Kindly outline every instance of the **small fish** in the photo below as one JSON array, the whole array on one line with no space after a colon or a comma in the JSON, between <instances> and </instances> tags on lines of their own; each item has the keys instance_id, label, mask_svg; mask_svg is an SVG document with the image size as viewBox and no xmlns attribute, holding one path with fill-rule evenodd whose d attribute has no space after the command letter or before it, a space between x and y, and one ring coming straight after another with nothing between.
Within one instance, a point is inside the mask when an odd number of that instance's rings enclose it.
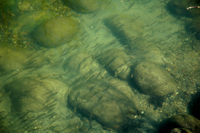
<instances>
[{"instance_id":1,"label":"small fish","mask_svg":"<svg viewBox=\"0 0 200 133\"><path fill-rule=\"evenodd\" d=\"M188 10L196 8L200 8L200 6L192 6L185 8Z\"/></svg>"}]
</instances>

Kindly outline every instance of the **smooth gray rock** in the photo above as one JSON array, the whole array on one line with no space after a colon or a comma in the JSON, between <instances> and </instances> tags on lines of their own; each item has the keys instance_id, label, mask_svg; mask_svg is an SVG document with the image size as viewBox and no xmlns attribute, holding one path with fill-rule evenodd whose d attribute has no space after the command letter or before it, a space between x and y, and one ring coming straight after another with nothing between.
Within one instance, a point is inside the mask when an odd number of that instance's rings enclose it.
<instances>
[{"instance_id":1,"label":"smooth gray rock","mask_svg":"<svg viewBox=\"0 0 200 133\"><path fill-rule=\"evenodd\" d=\"M173 79L171 75L163 68L156 64L152 62L142 62L138 64L134 69L132 76L134 80L134 81L141 91L146 94L152 96L164 96L168 94L172 93L177 90L176 84Z\"/></svg>"}]
</instances>

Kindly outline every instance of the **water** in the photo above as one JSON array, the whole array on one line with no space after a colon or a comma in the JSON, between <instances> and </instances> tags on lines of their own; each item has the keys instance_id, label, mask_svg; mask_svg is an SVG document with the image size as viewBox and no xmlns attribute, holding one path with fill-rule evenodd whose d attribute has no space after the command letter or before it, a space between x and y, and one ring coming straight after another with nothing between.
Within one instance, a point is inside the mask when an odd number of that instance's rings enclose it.
<instances>
[{"instance_id":1,"label":"water","mask_svg":"<svg viewBox=\"0 0 200 133\"><path fill-rule=\"evenodd\" d=\"M72 1L67 2L58 0L52 0L48 1L40 0L34 1L12 0L4 1L0 2L1 9L0 38L0 77L1 83L0 100L1 124L0 126L1 132L16 132L52 133L56 132L71 133L112 133L156 133L161 126L161 121L175 115L182 113L190 113L188 108L191 97L199 91L196 85L199 79L199 53L198 49L194 49L191 44L198 43L194 36L188 35L185 30L183 21L171 15L166 8L167 1L151 0L125 0L95 1L91 0L86 2L83 0L82 7Z\"/></svg>"}]
</instances>

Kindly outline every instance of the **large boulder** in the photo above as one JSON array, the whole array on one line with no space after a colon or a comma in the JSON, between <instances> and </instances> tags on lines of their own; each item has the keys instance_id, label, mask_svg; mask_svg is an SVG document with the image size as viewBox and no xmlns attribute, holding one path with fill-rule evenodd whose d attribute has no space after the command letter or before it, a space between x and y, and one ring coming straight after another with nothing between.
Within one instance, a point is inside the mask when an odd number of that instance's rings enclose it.
<instances>
[{"instance_id":1,"label":"large boulder","mask_svg":"<svg viewBox=\"0 0 200 133\"><path fill-rule=\"evenodd\" d=\"M38 68L45 64L45 57L41 56L40 55L39 57L37 52L36 54L34 50L30 50L17 47L9 46L9 44L4 42L1 42L0 51L0 74L3 74L11 72L15 72L15 74L16 74L21 71L25 69L34 68Z\"/></svg>"},{"instance_id":2,"label":"large boulder","mask_svg":"<svg viewBox=\"0 0 200 133\"><path fill-rule=\"evenodd\" d=\"M101 7L102 3L102 1L98 0L63 0L66 5L67 5L74 10L78 12L85 13L91 13L97 10Z\"/></svg>"},{"instance_id":3,"label":"large boulder","mask_svg":"<svg viewBox=\"0 0 200 133\"><path fill-rule=\"evenodd\" d=\"M24 63L25 65L28 60L27 57L28 56L33 52L19 48L15 49L17 48L9 46L7 45L9 44L2 42L0 48L0 74L4 74L8 72L14 71L18 71L24 68Z\"/></svg>"},{"instance_id":4,"label":"large boulder","mask_svg":"<svg viewBox=\"0 0 200 133\"><path fill-rule=\"evenodd\" d=\"M105 24L119 40L123 43L129 45L131 49L133 49L137 41L142 39L141 38L144 36L144 25L142 21L135 17L131 15L125 14L116 14L118 15L113 15L109 17L105 20Z\"/></svg>"},{"instance_id":5,"label":"large boulder","mask_svg":"<svg viewBox=\"0 0 200 133\"><path fill-rule=\"evenodd\" d=\"M67 108L67 96L70 92L70 88L64 83L55 79L51 79L44 76L39 77L25 77L17 79L9 83L4 87L5 91L9 94L13 107L12 113L7 114L10 116L5 120L9 121L13 121L8 124L3 125L7 132L46 132L76 132L77 128L77 124L81 127L80 118L74 115L73 111ZM10 119L14 117L16 119Z\"/></svg>"},{"instance_id":6,"label":"large boulder","mask_svg":"<svg viewBox=\"0 0 200 133\"><path fill-rule=\"evenodd\" d=\"M58 100L62 105L66 105L66 101L65 96L69 93L70 89L68 86L60 81L53 79L44 79L33 77L23 77L25 78L20 78L13 81L5 86L5 91L11 93L10 96L14 109L19 113L23 113L29 111L39 111L48 106L54 103L58 103Z\"/></svg>"},{"instance_id":7,"label":"large boulder","mask_svg":"<svg viewBox=\"0 0 200 133\"><path fill-rule=\"evenodd\" d=\"M113 77L117 77L124 80L129 78L130 76L130 68L131 64L130 64L128 55L122 50L118 49L110 49L102 53L101 54L99 57L99 62L115 76Z\"/></svg>"},{"instance_id":8,"label":"large boulder","mask_svg":"<svg viewBox=\"0 0 200 133\"><path fill-rule=\"evenodd\" d=\"M32 35L35 41L36 41L41 45L45 47L57 47L64 44L65 43L67 43L71 41L76 33L78 32L79 26L78 22L73 19L70 17L56 17L58 18L53 18L47 21L41 25L37 27L34 31Z\"/></svg>"},{"instance_id":9,"label":"large boulder","mask_svg":"<svg viewBox=\"0 0 200 133\"><path fill-rule=\"evenodd\" d=\"M144 93L151 96L161 96L161 97L174 92L177 89L176 84L170 74L163 68L156 64L152 62L141 62L135 67L132 76L133 78L135 83L143 93Z\"/></svg>"},{"instance_id":10,"label":"large boulder","mask_svg":"<svg viewBox=\"0 0 200 133\"><path fill-rule=\"evenodd\" d=\"M73 89L69 95L69 99L68 100L70 105L77 111L85 116L89 117L87 118L92 118L96 120L104 126L109 128L118 129L125 124L126 124L128 119L132 119L136 118L138 112L134 99L134 95L130 88L125 85L116 85L115 87L116 82L120 82L118 81L110 81L110 83L107 81L103 81L105 80L99 81L95 80L93 81L89 81L85 83L79 85Z\"/></svg>"},{"instance_id":11,"label":"large boulder","mask_svg":"<svg viewBox=\"0 0 200 133\"><path fill-rule=\"evenodd\" d=\"M168 119L163 121L162 123L163 125L161 127L160 132L165 133L199 133L200 131L200 120L199 120L196 118L188 114L177 114L179 115L172 116L172 117Z\"/></svg>"}]
</instances>

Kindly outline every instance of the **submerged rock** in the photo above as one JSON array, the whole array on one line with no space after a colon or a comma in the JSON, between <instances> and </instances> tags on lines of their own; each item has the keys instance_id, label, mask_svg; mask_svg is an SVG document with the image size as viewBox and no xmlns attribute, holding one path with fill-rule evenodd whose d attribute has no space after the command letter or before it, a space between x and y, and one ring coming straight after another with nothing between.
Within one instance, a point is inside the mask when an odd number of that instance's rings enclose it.
<instances>
[{"instance_id":1,"label":"submerged rock","mask_svg":"<svg viewBox=\"0 0 200 133\"><path fill-rule=\"evenodd\" d=\"M140 41L141 39L144 35L144 27L143 22L142 22L135 17L131 15L123 14L118 14L110 17L105 20L105 24L112 32L122 43L127 44L128 44L131 49L139 39Z\"/></svg>"},{"instance_id":2,"label":"submerged rock","mask_svg":"<svg viewBox=\"0 0 200 133\"><path fill-rule=\"evenodd\" d=\"M111 49L106 51L100 55L99 60L100 64L101 64L113 74L114 76L124 80L129 78L130 76L130 68L131 64L129 63L129 59L127 54L123 51L119 49Z\"/></svg>"},{"instance_id":3,"label":"submerged rock","mask_svg":"<svg viewBox=\"0 0 200 133\"><path fill-rule=\"evenodd\" d=\"M187 7L194 6L198 6L200 4L199 0L175 0L177 1L172 0L168 2L166 6L167 8L167 10L169 10L171 14L175 15L179 17L191 17L198 16L200 13L200 11L198 10L193 9L191 10L187 10Z\"/></svg>"},{"instance_id":4,"label":"submerged rock","mask_svg":"<svg viewBox=\"0 0 200 133\"><path fill-rule=\"evenodd\" d=\"M24 68L24 64L28 61L27 56L28 56L33 52L23 49L19 48L17 49L14 47L8 46L8 44L3 42L1 43L0 52L0 72L1 74L5 74L6 73L15 70L13 71L18 71Z\"/></svg>"},{"instance_id":5,"label":"submerged rock","mask_svg":"<svg viewBox=\"0 0 200 133\"><path fill-rule=\"evenodd\" d=\"M115 83L112 80L112 83L106 82L103 80L101 81L89 81L83 84L81 84L74 88L69 95L69 104L74 108L80 113L88 117L88 118L92 118L96 120L104 126L109 128L118 129L125 124L126 124L128 119L132 119L136 118L138 111L135 105L134 100L134 95L132 91L131 90L127 90L128 88L124 86L117 87L111 84Z\"/></svg>"},{"instance_id":6,"label":"submerged rock","mask_svg":"<svg viewBox=\"0 0 200 133\"><path fill-rule=\"evenodd\" d=\"M71 71L75 71L80 73L81 74L85 74L91 71L92 70L97 70L99 68L98 63L97 63L93 60L92 56L85 52L79 52L75 54L74 54L67 59L63 66L64 70L66 71L70 70Z\"/></svg>"},{"instance_id":7,"label":"submerged rock","mask_svg":"<svg viewBox=\"0 0 200 133\"><path fill-rule=\"evenodd\" d=\"M11 123L3 125L7 132L33 132L31 131L38 132L68 132L76 132L77 128L77 125L81 126L80 118L75 115L67 106L67 101L66 97L69 93L71 89L67 85L62 82L55 79L49 79L44 77L38 78L40 77L25 77L17 79L7 84L4 88L6 92L10 94L9 96L11 100L13 106L13 110L9 115L13 116L14 113L15 119L10 120L10 116L5 120L9 121L13 121Z\"/></svg>"},{"instance_id":8,"label":"submerged rock","mask_svg":"<svg viewBox=\"0 0 200 133\"><path fill-rule=\"evenodd\" d=\"M55 16L55 14L53 12L49 11L30 11L32 12L28 12L21 15L17 18L17 21L15 27L13 29L13 33L16 34L23 32L27 33L27 34L33 31L34 29L35 28L49 19Z\"/></svg>"},{"instance_id":9,"label":"submerged rock","mask_svg":"<svg viewBox=\"0 0 200 133\"><path fill-rule=\"evenodd\" d=\"M78 22L73 19L70 17L56 17L58 18L53 18L47 21L38 27L34 30L33 35L34 40L38 42L41 46L48 47L57 47L64 44L65 43L67 43L71 41L76 33L78 32L79 27Z\"/></svg>"},{"instance_id":10,"label":"submerged rock","mask_svg":"<svg viewBox=\"0 0 200 133\"><path fill-rule=\"evenodd\" d=\"M134 71L132 76L134 80L134 81L142 92L148 95L153 96L161 96L161 97L174 92L177 90L176 84L170 74L164 69L158 65L152 62L140 62L134 69Z\"/></svg>"},{"instance_id":11,"label":"submerged rock","mask_svg":"<svg viewBox=\"0 0 200 133\"><path fill-rule=\"evenodd\" d=\"M179 115L172 116L172 117L168 119L163 121L163 125L160 130L160 132L165 133L199 133L200 129L200 120L199 120L196 118L188 114L177 114Z\"/></svg>"},{"instance_id":12,"label":"submerged rock","mask_svg":"<svg viewBox=\"0 0 200 133\"><path fill-rule=\"evenodd\" d=\"M5 88L6 92L10 92L11 91L10 97L13 104L13 106L18 113L23 113L29 111L39 111L41 110L50 104L55 103L58 101L62 103L64 105L66 105L66 99L64 99L65 95L69 93L70 90L69 87L60 81L52 79L44 79L28 77L24 77L24 78L17 79L6 85Z\"/></svg>"},{"instance_id":13,"label":"submerged rock","mask_svg":"<svg viewBox=\"0 0 200 133\"><path fill-rule=\"evenodd\" d=\"M74 10L78 12L85 13L91 13L97 10L101 7L102 3L102 1L100 0L63 0L66 5L67 5Z\"/></svg>"}]
</instances>

